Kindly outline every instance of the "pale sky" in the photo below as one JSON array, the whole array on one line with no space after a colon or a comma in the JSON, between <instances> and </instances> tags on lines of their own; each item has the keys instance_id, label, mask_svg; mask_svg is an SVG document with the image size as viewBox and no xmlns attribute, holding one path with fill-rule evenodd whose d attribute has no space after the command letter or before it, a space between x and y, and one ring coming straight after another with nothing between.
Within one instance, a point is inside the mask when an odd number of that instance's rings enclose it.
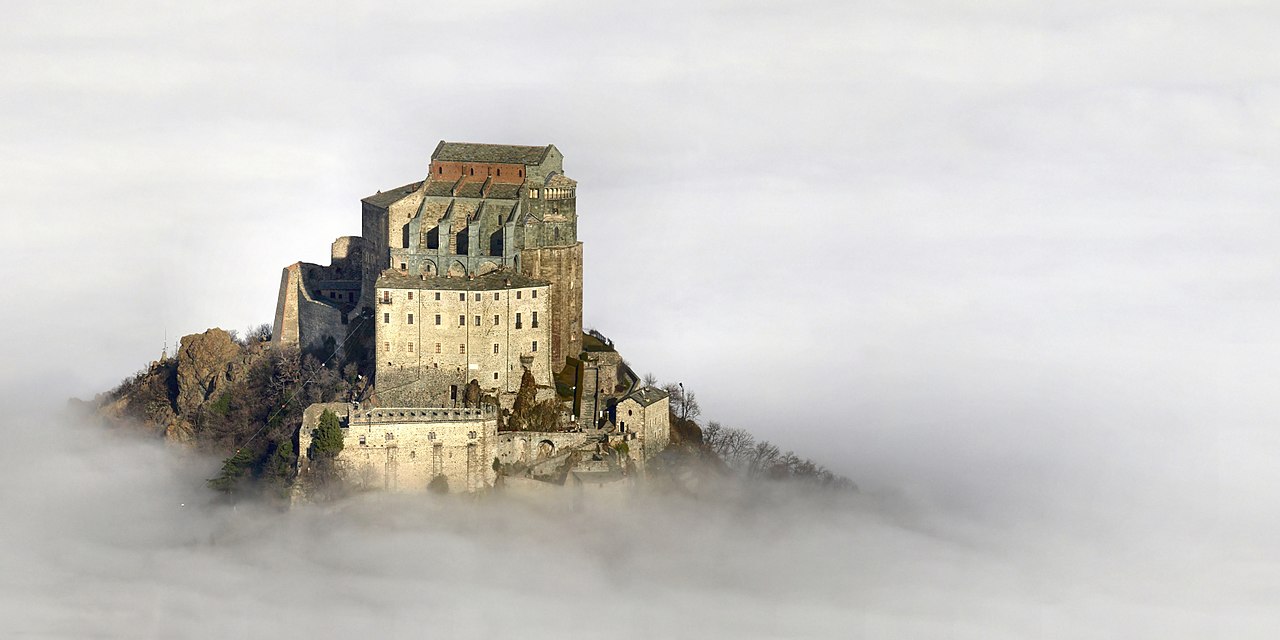
<instances>
[{"instance_id":1,"label":"pale sky","mask_svg":"<svg viewBox=\"0 0 1280 640\"><path fill-rule=\"evenodd\" d=\"M1277 565L1279 468L1280 220L1280 8L1269 2L1147 1L1030 3L987 0L978 2L492 2L328 4L223 2L206 7L160 3L17 2L0 25L0 210L9 243L1 258L11 300L0 380L6 402L54 402L107 389L187 333L271 321L281 267L298 260L324 262L334 236L359 234L359 198L422 178L437 140L557 145L579 187L580 237L585 243L585 324L611 337L634 368L696 390L707 418L749 430L873 487L974 517L1114 526L1143 513L1194 538L1203 526L1225 537L1207 544Z\"/></svg>"}]
</instances>

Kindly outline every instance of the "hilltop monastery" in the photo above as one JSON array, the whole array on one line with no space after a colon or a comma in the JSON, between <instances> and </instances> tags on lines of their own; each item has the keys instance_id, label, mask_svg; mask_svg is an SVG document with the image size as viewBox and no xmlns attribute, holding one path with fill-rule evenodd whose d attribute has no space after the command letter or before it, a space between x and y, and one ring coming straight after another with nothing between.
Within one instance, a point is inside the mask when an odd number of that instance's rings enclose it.
<instances>
[{"instance_id":1,"label":"hilltop monastery","mask_svg":"<svg viewBox=\"0 0 1280 640\"><path fill-rule=\"evenodd\" d=\"M308 349L340 350L372 324L373 393L362 402L317 404L307 408L299 438L298 475L307 475L310 434L326 409L340 416L345 445L337 461L344 478L358 487L413 491L444 482L451 491L477 491L493 486L501 468L507 482L570 482L586 486L615 487L638 475L669 442L668 394L643 385L603 335L583 333L583 244L577 238L576 182L563 173L563 155L554 147L439 142L423 179L362 199L361 235L335 239L329 266L297 262L282 270L272 342ZM536 385L535 399L559 413L555 430L531 431L509 419L527 371Z\"/></svg>"}]
</instances>

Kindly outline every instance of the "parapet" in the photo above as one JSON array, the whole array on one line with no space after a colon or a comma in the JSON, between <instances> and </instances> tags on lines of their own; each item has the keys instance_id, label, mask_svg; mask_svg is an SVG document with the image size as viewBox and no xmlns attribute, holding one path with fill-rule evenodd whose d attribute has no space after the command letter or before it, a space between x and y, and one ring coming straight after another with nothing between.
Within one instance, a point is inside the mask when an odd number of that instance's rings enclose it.
<instances>
[{"instance_id":1,"label":"parapet","mask_svg":"<svg viewBox=\"0 0 1280 640\"><path fill-rule=\"evenodd\" d=\"M359 410L351 413L350 422L355 425L387 424L413 422L464 422L493 419L497 417L498 411L496 406L486 405L476 408L427 407L423 408L405 407L381 408Z\"/></svg>"}]
</instances>

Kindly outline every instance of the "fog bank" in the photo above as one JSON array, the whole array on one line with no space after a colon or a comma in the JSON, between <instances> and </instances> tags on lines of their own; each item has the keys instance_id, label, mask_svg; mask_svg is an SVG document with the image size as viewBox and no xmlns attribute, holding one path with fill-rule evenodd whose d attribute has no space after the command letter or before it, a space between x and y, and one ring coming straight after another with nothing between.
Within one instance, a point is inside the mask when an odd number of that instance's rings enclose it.
<instances>
[{"instance_id":1,"label":"fog bank","mask_svg":"<svg viewBox=\"0 0 1280 640\"><path fill-rule=\"evenodd\" d=\"M939 509L902 495L810 493L799 487L708 490L695 497L650 496L630 504L533 504L457 497L372 495L282 512L249 503L216 506L202 483L218 462L124 434L46 419L0 453L8 481L0 485L0 501L5 505L0 556L0 628L6 636L154 638L420 636L559 638L603 634L627 638L759 637L1142 638L1263 637L1280 619L1273 606L1279 554L1275 538L1249 540L1236 531L1181 527L1180 518L1123 520L1123 505L1104 505L1110 528L1086 519L1071 527L1034 518L1012 523Z\"/></svg>"}]
</instances>

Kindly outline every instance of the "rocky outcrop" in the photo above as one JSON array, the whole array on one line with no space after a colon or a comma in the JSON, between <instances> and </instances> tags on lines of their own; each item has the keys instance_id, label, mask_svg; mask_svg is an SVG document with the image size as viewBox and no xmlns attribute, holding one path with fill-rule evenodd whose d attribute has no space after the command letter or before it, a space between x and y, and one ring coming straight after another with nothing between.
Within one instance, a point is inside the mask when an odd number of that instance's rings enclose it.
<instances>
[{"instance_id":1,"label":"rocky outcrop","mask_svg":"<svg viewBox=\"0 0 1280 640\"><path fill-rule=\"evenodd\" d=\"M176 356L177 404L179 414L190 415L216 392L232 381L241 362L242 352L241 348L226 331L214 327L203 333L184 336Z\"/></svg>"}]
</instances>

